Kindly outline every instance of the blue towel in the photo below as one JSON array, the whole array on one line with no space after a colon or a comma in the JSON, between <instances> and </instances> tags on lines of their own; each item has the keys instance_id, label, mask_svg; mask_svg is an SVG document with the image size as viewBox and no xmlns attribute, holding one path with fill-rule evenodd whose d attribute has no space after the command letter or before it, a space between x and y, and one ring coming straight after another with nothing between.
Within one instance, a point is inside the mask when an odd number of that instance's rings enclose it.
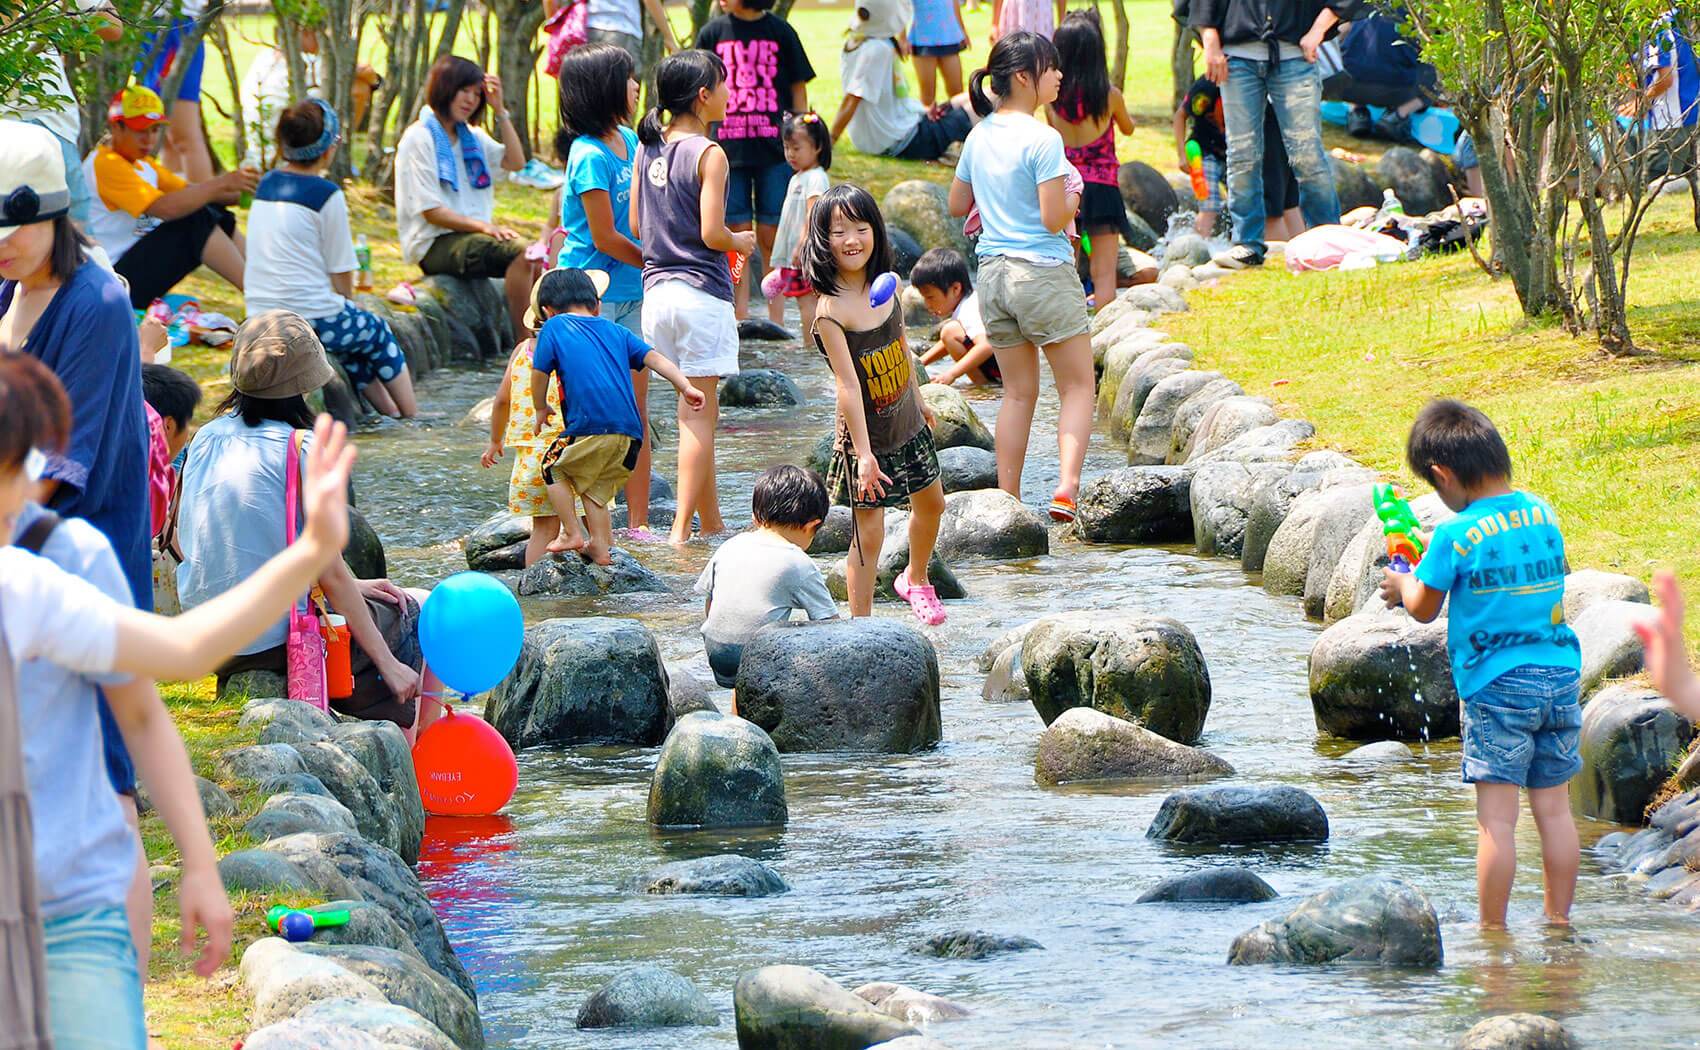
<instances>
[{"instance_id":1,"label":"blue towel","mask_svg":"<svg viewBox=\"0 0 1700 1050\"><path fill-rule=\"evenodd\" d=\"M453 148L448 135L435 113L428 110L423 119L433 139L438 177L452 191L459 191L459 167L455 162ZM475 189L487 189L491 184L482 146L478 138L466 124L459 124L457 133L465 168Z\"/></svg>"}]
</instances>

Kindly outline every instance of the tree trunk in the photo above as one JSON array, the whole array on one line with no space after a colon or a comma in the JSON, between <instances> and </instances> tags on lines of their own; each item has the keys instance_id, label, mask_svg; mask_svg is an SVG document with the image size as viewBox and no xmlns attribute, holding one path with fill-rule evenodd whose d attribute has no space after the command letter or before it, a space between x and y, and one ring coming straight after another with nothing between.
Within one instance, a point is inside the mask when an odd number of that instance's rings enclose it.
<instances>
[{"instance_id":1,"label":"tree trunk","mask_svg":"<svg viewBox=\"0 0 1700 1050\"><path fill-rule=\"evenodd\" d=\"M240 81L231 49L227 28L221 18L211 26L208 34L218 52L233 94L232 118L236 137L235 148L238 165L247 154L247 142L248 128L245 114L241 104Z\"/></svg>"},{"instance_id":2,"label":"tree trunk","mask_svg":"<svg viewBox=\"0 0 1700 1050\"><path fill-rule=\"evenodd\" d=\"M290 99L299 99L304 97L307 87L304 56L300 46L300 14L296 2L274 3L273 7L278 47L284 54L288 71Z\"/></svg>"},{"instance_id":3,"label":"tree trunk","mask_svg":"<svg viewBox=\"0 0 1700 1050\"><path fill-rule=\"evenodd\" d=\"M320 46L321 88L326 102L338 113L353 113L352 94L356 67L358 42L364 18L363 0L322 0L324 15ZM352 156L349 148L338 149L328 173L332 179L339 182L350 176L352 169Z\"/></svg>"},{"instance_id":4,"label":"tree trunk","mask_svg":"<svg viewBox=\"0 0 1700 1050\"><path fill-rule=\"evenodd\" d=\"M1115 30L1115 48L1112 60L1111 73L1111 83L1120 88L1125 88L1130 44L1130 29L1125 0L1112 0L1112 13Z\"/></svg>"},{"instance_id":5,"label":"tree trunk","mask_svg":"<svg viewBox=\"0 0 1700 1050\"><path fill-rule=\"evenodd\" d=\"M530 103L530 83L537 64L538 50L536 42L543 19L542 4L526 3L516 11L508 12L500 19L502 28L497 45L498 72L516 132L520 137L528 157L536 155L530 133L529 109Z\"/></svg>"},{"instance_id":6,"label":"tree trunk","mask_svg":"<svg viewBox=\"0 0 1700 1050\"><path fill-rule=\"evenodd\" d=\"M1197 36L1195 29L1176 20L1171 53L1171 111L1179 107L1189 91L1195 79L1193 46Z\"/></svg>"},{"instance_id":7,"label":"tree trunk","mask_svg":"<svg viewBox=\"0 0 1700 1050\"><path fill-rule=\"evenodd\" d=\"M697 34L712 16L713 12L712 0L689 0L689 10L691 18L690 40L694 41Z\"/></svg>"}]
</instances>

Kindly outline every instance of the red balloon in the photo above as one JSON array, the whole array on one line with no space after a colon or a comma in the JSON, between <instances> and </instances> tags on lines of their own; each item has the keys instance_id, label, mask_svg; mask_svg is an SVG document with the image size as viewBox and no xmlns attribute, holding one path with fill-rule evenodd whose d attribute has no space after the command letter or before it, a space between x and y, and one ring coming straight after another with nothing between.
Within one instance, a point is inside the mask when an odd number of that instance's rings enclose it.
<instances>
[{"instance_id":1,"label":"red balloon","mask_svg":"<svg viewBox=\"0 0 1700 1050\"><path fill-rule=\"evenodd\" d=\"M419 735L412 752L418 784L427 813L450 816L486 816L496 813L512 798L517 786L517 765L513 752L503 737L483 719L473 714L458 714L451 709Z\"/></svg>"}]
</instances>

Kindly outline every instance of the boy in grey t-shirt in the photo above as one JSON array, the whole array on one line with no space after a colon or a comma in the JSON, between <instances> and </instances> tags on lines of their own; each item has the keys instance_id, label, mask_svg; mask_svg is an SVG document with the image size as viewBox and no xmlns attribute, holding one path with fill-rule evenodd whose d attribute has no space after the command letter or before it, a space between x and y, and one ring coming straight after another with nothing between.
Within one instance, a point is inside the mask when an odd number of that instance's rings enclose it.
<instances>
[{"instance_id":1,"label":"boy in grey t-shirt","mask_svg":"<svg viewBox=\"0 0 1700 1050\"><path fill-rule=\"evenodd\" d=\"M734 688L744 645L766 624L788 620L796 610L802 610L810 620L835 618L838 612L818 568L806 552L830 507L826 486L817 473L790 464L769 469L756 481L751 502L755 529L730 539L716 551L696 584L696 591L706 596L706 618L702 630L709 664L719 686Z\"/></svg>"}]
</instances>

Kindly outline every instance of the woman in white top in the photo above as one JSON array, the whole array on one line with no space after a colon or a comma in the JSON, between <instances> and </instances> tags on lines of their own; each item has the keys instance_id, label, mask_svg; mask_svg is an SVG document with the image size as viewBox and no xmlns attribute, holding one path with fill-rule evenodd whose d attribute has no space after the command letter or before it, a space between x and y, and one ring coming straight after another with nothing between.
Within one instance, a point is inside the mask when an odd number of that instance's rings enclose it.
<instances>
[{"instance_id":1,"label":"woman in white top","mask_svg":"<svg viewBox=\"0 0 1700 1050\"><path fill-rule=\"evenodd\" d=\"M499 159L504 171L519 171L525 164L525 152L506 110L501 82L467 59L449 55L439 59L429 73L426 92L428 107L400 138L395 157L396 208L400 245L404 261L418 264L427 275L448 274L464 278L503 278L514 333L525 331L523 321L533 281L531 264L525 257L526 240L517 231L494 222L494 177L490 168ZM487 105L494 111L501 142L473 125L483 117Z\"/></svg>"}]
</instances>

